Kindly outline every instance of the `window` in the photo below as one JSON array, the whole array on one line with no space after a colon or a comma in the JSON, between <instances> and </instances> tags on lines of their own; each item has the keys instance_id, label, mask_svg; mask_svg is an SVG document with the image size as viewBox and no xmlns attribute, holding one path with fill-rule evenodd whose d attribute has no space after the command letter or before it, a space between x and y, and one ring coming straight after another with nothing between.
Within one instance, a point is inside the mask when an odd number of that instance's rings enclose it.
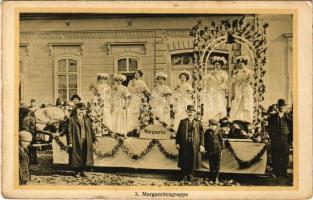
<instances>
[{"instance_id":1,"label":"window","mask_svg":"<svg viewBox=\"0 0 313 200\"><path fill-rule=\"evenodd\" d=\"M137 58L132 58L128 57L130 58L119 58L117 61L117 71L120 73L131 73L138 69L139 67L139 63Z\"/></svg>"},{"instance_id":2,"label":"window","mask_svg":"<svg viewBox=\"0 0 313 200\"><path fill-rule=\"evenodd\" d=\"M127 86L129 81L133 78L135 70L139 69L139 59L134 57L124 57L122 58L118 58L116 64L116 71L125 75L127 79L127 80L122 83L126 86Z\"/></svg>"},{"instance_id":3,"label":"window","mask_svg":"<svg viewBox=\"0 0 313 200\"><path fill-rule=\"evenodd\" d=\"M79 63L77 58L69 56L70 57L64 57L57 59L56 60L56 67L55 65L56 71L56 78L55 76L56 82L56 97L60 98L64 101L69 101L69 100L74 94L78 94L79 92L79 83L78 85L79 79Z\"/></svg>"}]
</instances>

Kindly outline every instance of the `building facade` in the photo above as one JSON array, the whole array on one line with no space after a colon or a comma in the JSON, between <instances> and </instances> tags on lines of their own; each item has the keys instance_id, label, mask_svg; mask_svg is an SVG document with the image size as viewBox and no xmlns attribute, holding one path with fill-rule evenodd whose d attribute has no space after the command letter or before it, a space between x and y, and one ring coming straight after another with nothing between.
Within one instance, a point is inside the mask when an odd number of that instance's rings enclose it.
<instances>
[{"instance_id":1,"label":"building facade","mask_svg":"<svg viewBox=\"0 0 313 200\"><path fill-rule=\"evenodd\" d=\"M193 39L189 34L193 26L200 22L206 24L227 19L240 18L240 15L115 15L87 14L22 14L20 20L20 49L19 53L20 59L20 101L27 103L32 99L36 99L38 104L45 103L55 104L56 99L60 97L67 101L74 94L79 94L84 101L91 101L93 93L89 89L90 85L95 84L97 73L104 72L111 74L117 72L125 74L130 79L136 69L142 70L144 74L143 79L151 89L155 84L154 76L159 71L163 71L169 75L168 83L173 90L178 83L178 73L182 70L192 71L193 65ZM260 23L269 22L267 37L268 45L265 82L266 88L264 107L274 103L279 98L285 98L290 106L292 102L291 94L292 82L292 15L260 15ZM234 65L233 61L236 56L245 54L245 49L237 44L232 45L222 44L215 49L212 55L223 55L228 61L228 65L224 68L230 75ZM246 17L253 22L254 15ZM208 70L213 67L208 64Z\"/></svg>"}]
</instances>

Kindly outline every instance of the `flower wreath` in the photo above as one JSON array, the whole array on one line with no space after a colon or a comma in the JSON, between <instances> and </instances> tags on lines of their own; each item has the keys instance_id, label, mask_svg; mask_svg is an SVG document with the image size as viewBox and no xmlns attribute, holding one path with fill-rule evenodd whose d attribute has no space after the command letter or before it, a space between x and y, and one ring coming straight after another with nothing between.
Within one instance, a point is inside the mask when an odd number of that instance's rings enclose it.
<instances>
[{"instance_id":1,"label":"flower wreath","mask_svg":"<svg viewBox=\"0 0 313 200\"><path fill-rule=\"evenodd\" d=\"M211 63L214 64L215 62L219 62L223 65L226 65L227 63L227 62L224 56L213 56L211 60Z\"/></svg>"}]
</instances>

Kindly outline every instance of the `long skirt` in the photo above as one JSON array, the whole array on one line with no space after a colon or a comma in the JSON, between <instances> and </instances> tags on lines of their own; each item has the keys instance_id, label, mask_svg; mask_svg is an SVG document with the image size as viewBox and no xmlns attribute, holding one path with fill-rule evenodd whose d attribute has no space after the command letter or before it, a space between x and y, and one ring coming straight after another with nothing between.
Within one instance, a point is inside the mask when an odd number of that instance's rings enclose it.
<instances>
[{"instance_id":1,"label":"long skirt","mask_svg":"<svg viewBox=\"0 0 313 200\"><path fill-rule=\"evenodd\" d=\"M113 119L112 126L112 130L114 133L118 133L123 135L127 135L127 112L126 110L121 108L116 108L112 113L112 121Z\"/></svg>"}]
</instances>

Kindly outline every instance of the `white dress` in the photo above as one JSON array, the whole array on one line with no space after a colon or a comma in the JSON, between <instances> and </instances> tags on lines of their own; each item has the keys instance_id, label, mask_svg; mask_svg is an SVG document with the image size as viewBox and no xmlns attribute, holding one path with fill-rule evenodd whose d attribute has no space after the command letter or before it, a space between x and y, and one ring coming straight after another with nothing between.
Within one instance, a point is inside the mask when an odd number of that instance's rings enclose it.
<instances>
[{"instance_id":1,"label":"white dress","mask_svg":"<svg viewBox=\"0 0 313 200\"><path fill-rule=\"evenodd\" d=\"M155 117L159 117L161 121L165 122L169 127L171 123L170 116L170 109L171 97L170 97L172 93L170 89L167 85L163 84L165 85L158 85L153 89L152 94L152 101L151 108L152 106L152 111Z\"/></svg>"},{"instance_id":2,"label":"white dress","mask_svg":"<svg viewBox=\"0 0 313 200\"><path fill-rule=\"evenodd\" d=\"M123 107L125 107L128 100L127 99L131 96L128 90L125 86L121 85L114 85L112 88L111 92L112 112L112 130L114 133L118 133L123 135L127 135L128 131L127 130L127 110Z\"/></svg>"},{"instance_id":3,"label":"white dress","mask_svg":"<svg viewBox=\"0 0 313 200\"><path fill-rule=\"evenodd\" d=\"M230 113L230 119L231 121L238 120L247 122L252 123L253 119L253 107L254 103L253 96L253 90L252 86L253 78L253 73L251 70L247 69L241 69L233 76L234 88L234 92L235 96L233 101L232 102Z\"/></svg>"},{"instance_id":4,"label":"white dress","mask_svg":"<svg viewBox=\"0 0 313 200\"><path fill-rule=\"evenodd\" d=\"M227 116L227 100L226 102L225 92L227 89L228 74L223 70L216 70L218 71L208 73L208 74L203 77L205 84L203 92L201 99L202 99L203 109L203 114L202 121L206 123L207 123L209 119L214 119L218 121L220 119Z\"/></svg>"},{"instance_id":5,"label":"white dress","mask_svg":"<svg viewBox=\"0 0 313 200\"><path fill-rule=\"evenodd\" d=\"M175 107L176 109L174 121L174 130L177 131L180 121L181 120L188 117L187 116L186 111L187 105L189 105L193 104L191 95L192 87L189 83L186 82L179 85L175 88L174 99Z\"/></svg>"},{"instance_id":6,"label":"white dress","mask_svg":"<svg viewBox=\"0 0 313 200\"><path fill-rule=\"evenodd\" d=\"M111 110L111 101L110 103L111 97L111 87L107 84L100 84L96 86L96 90L98 91L100 96L99 97L103 101L103 105L102 110L103 110L102 117L102 122L105 126L111 130L112 130ZM99 98L95 96L96 99Z\"/></svg>"},{"instance_id":7,"label":"white dress","mask_svg":"<svg viewBox=\"0 0 313 200\"><path fill-rule=\"evenodd\" d=\"M139 126L139 122L140 110L142 102L142 98L144 97L144 93L145 91L149 92L148 86L146 84L143 80L137 80L133 79L135 80L130 81L127 87L131 95L131 98L130 103L127 110L127 118L128 132L138 128Z\"/></svg>"}]
</instances>

